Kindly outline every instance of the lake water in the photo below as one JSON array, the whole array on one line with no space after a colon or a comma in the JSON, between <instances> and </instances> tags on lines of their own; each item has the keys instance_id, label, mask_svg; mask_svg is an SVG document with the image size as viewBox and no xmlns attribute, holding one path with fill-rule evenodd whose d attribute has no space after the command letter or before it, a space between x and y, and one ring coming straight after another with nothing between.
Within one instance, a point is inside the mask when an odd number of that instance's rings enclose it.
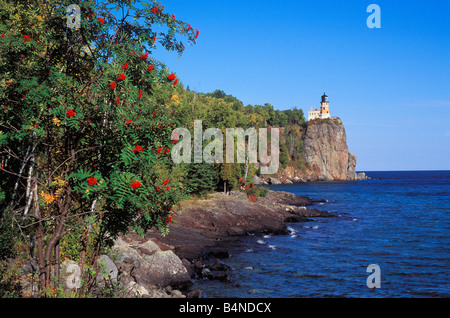
<instances>
[{"instance_id":1,"label":"lake water","mask_svg":"<svg viewBox=\"0 0 450 318\"><path fill-rule=\"evenodd\" d=\"M288 298L301 297L450 297L450 171L397 171L393 172L365 172L373 179L349 182L321 182L271 186L273 190L285 191L315 199L326 199L327 203L318 203L311 207L334 213L337 217L327 218L312 218L313 222L293 223L288 224L290 235L255 235L242 238L238 244L231 249L231 257L223 261L232 267L230 283L206 280L196 282L195 288L202 289L208 297ZM368 288L366 282L370 273L366 271L369 264L377 264L380 269L380 288Z\"/></svg>"}]
</instances>

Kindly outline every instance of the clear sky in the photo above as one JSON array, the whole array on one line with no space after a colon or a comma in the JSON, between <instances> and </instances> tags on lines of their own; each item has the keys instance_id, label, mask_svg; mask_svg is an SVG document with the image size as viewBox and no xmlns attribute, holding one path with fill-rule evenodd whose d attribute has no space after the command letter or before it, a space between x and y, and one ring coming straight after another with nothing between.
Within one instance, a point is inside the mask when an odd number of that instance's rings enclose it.
<instances>
[{"instance_id":1,"label":"clear sky","mask_svg":"<svg viewBox=\"0 0 450 318\"><path fill-rule=\"evenodd\" d=\"M162 61L192 90L207 92L220 89L242 100L245 105L271 103L276 109L303 108L306 117L309 109L319 107L321 95L326 92L329 97L331 115L340 117L345 125L349 150L357 154L357 171L384 170L450 170L450 0L407 1L403 0L333 0L297 1L239 0L161 0L166 12L175 14L177 18L189 23L200 31L196 46L188 46L180 60L176 53L166 54L160 46L152 55ZM379 5L381 10L381 28L368 29L366 21L371 13L366 12L367 6L373 3Z\"/></svg>"}]
</instances>

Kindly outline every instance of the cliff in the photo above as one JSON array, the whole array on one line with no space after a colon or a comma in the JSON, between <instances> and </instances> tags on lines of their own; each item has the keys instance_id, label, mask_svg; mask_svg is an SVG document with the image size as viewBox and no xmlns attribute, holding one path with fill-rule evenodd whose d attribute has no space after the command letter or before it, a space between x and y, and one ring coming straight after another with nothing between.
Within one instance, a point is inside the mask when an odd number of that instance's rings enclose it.
<instances>
[{"instance_id":1,"label":"cliff","mask_svg":"<svg viewBox=\"0 0 450 318\"><path fill-rule=\"evenodd\" d=\"M332 118L328 119L317 119L308 122L306 127L295 129L291 129L285 132L280 142L286 142L289 159L287 164L284 168L280 167L279 172L271 178L263 178L262 183L277 183L277 179L284 183L314 181L356 180L365 177L356 174L355 170L356 166L356 156L350 152L348 148L345 128L342 122L339 118ZM289 145L297 143L300 147L294 148ZM292 139L296 139L293 143Z\"/></svg>"},{"instance_id":2,"label":"cliff","mask_svg":"<svg viewBox=\"0 0 450 318\"><path fill-rule=\"evenodd\" d=\"M329 120L316 120L309 123L306 132L304 143L305 152L304 154L306 163L310 167L307 170L307 179L318 180L356 180L356 175L355 171L356 163L356 156L348 150L345 128L342 122L339 118L334 118Z\"/></svg>"}]
</instances>

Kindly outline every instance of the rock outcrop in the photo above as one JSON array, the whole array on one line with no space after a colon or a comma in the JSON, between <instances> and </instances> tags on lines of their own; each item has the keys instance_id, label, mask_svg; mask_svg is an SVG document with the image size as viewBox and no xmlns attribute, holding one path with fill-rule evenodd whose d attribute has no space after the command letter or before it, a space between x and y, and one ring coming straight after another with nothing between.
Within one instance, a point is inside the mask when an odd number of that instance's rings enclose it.
<instances>
[{"instance_id":1,"label":"rock outcrop","mask_svg":"<svg viewBox=\"0 0 450 318\"><path fill-rule=\"evenodd\" d=\"M219 193L209 195L207 199L187 201L183 202L183 206L177 211L176 223L172 224L169 234L163 239L155 229L150 230L145 237L147 240L154 239L173 247L173 252L182 259L185 258L191 260L202 254L212 252L217 253L217 242L231 241L249 233L260 233L287 234L286 222L300 222L309 221L308 217L326 217L331 215L327 212L314 209L307 209L306 206L312 205L315 201L308 198L281 191L269 191L266 197L259 197L255 203L249 201L245 193L234 190L229 197Z\"/></svg>"},{"instance_id":2,"label":"rock outcrop","mask_svg":"<svg viewBox=\"0 0 450 318\"><path fill-rule=\"evenodd\" d=\"M191 283L190 278L190 274L180 258L174 254L170 247L164 247L164 250L152 240L146 240L142 242L136 241L128 241L118 238L112 250L116 264L120 269L122 274L121 279L123 283L135 289L143 287L148 290L155 286L161 288L161 287L170 286L178 288L183 288Z\"/></svg>"},{"instance_id":3,"label":"rock outcrop","mask_svg":"<svg viewBox=\"0 0 450 318\"><path fill-rule=\"evenodd\" d=\"M339 118L333 118L329 120L316 121L313 123L309 123L306 133L304 142L305 154L305 159L309 168L307 179L332 181L330 180L356 180L356 175L355 171L356 163L356 156L349 151L347 143L346 134L344 126Z\"/></svg>"},{"instance_id":4,"label":"rock outcrop","mask_svg":"<svg viewBox=\"0 0 450 318\"><path fill-rule=\"evenodd\" d=\"M308 222L310 217L332 217L331 213L305 207L322 200L314 200L282 191L269 191L266 197L259 197L256 203L250 201L245 193L233 190L229 196L219 193L211 194L205 199L196 199L185 201L176 210L176 223L172 224L168 235L164 237L155 229L148 231L144 238L132 233L119 237L112 248L110 256L119 270L107 267L107 273L118 273L117 277L131 295L139 297L203 297L202 292L197 290L190 290L193 278L216 280L226 282L230 281L229 271L231 268L219 259L228 257L228 243L233 243L249 233L287 234L287 222ZM166 288L176 288L169 295ZM179 295L179 290L186 292Z\"/></svg>"},{"instance_id":5,"label":"rock outcrop","mask_svg":"<svg viewBox=\"0 0 450 318\"><path fill-rule=\"evenodd\" d=\"M359 180L367 178L360 175L359 177L356 172L356 155L350 152L348 148L345 128L342 122L339 118L331 118L327 119L317 119L309 122L306 128L301 128L293 129L284 136L284 140L297 140L301 150L294 153L289 153L291 160L285 168L280 167L279 171L275 177L283 183L319 181ZM274 184L271 180L276 178L261 176L255 180L255 184ZM291 159L296 156L296 160ZM302 164L299 166L298 161Z\"/></svg>"}]
</instances>

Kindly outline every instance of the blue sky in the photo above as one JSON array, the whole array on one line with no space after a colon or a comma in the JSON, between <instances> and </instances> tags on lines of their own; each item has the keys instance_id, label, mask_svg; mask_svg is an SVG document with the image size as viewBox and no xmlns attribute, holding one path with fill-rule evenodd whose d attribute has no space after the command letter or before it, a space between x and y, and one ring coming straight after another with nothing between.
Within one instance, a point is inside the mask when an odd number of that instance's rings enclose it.
<instances>
[{"instance_id":1,"label":"blue sky","mask_svg":"<svg viewBox=\"0 0 450 318\"><path fill-rule=\"evenodd\" d=\"M218 88L239 98L245 105L270 103L277 109L302 108L306 115L310 107L319 107L321 95L326 92L329 97L331 115L341 117L346 129L349 149L358 156L357 171L382 170L450 170L450 0L416 1L391 0L387 1L331 0L304 1L232 0L163 0L164 10L201 31L196 46L188 46L180 60L175 52L168 54L160 47L152 53L154 57L161 60L180 78L184 85L201 92L210 92ZM377 3L381 10L381 29L367 28L367 5Z\"/></svg>"}]
</instances>

